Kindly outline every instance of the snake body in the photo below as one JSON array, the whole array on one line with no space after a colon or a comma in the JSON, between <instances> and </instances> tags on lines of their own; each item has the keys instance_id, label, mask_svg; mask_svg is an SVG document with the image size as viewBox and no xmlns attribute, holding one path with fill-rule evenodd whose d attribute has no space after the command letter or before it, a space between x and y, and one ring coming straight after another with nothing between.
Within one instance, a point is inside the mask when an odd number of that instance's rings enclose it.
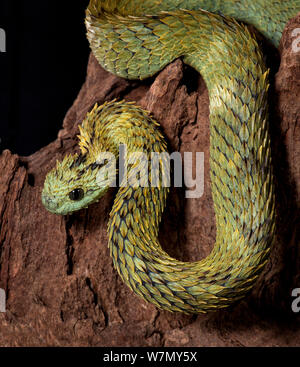
<instances>
[{"instance_id":1,"label":"snake body","mask_svg":"<svg viewBox=\"0 0 300 367\"><path fill-rule=\"evenodd\" d=\"M300 8L299 0L281 2L276 0L184 1L179 0L165 1L136 0L105 1L91 0L86 15L87 35L93 52L100 64L107 70L121 77L132 79L142 79L153 75L176 58L181 57L185 63L195 68L203 77L208 88L210 101L210 170L217 231L215 244L210 255L203 260L191 263L179 261L169 256L161 247L158 240L158 231L169 188L162 186L162 174L158 187L152 187L149 177L146 187L125 185L119 188L111 212L108 226L109 246L114 265L124 282L138 295L160 308L188 313L205 312L228 306L241 298L251 289L267 261L275 230L274 198L267 105L268 71L263 62L263 56L255 38L245 25L241 25L233 18L253 24L277 47L284 25ZM96 178L104 167L98 161L99 153L107 151L118 157L119 144L126 144L128 152L143 152L150 158L151 152L166 153L166 144L157 124L146 111L131 103L113 101L93 108L87 115L80 128L80 154L66 156L46 177L42 198L44 204L52 213L65 214L82 208L98 200L107 191L108 185L100 185ZM135 175L133 167L129 170L129 177Z\"/></svg>"}]
</instances>

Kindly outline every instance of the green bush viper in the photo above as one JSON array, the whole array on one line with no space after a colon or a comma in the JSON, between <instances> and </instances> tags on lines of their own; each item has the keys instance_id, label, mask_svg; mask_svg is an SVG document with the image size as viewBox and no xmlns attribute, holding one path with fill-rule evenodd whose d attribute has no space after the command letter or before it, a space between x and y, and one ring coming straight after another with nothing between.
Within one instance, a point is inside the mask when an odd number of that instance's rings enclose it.
<instances>
[{"instance_id":1,"label":"green bush viper","mask_svg":"<svg viewBox=\"0 0 300 367\"><path fill-rule=\"evenodd\" d=\"M277 0L151 0L117 0L105 1L91 0L86 13L87 36L95 57L106 70L124 78L143 79L152 76L176 58L180 57L202 75L208 88L210 101L210 170L217 231L215 244L210 255L201 261L183 262L170 257L161 247L158 241L158 230L169 190L160 181L157 187L146 187L125 185L119 188L111 212L108 226L109 246L114 265L124 282L137 294L160 308L188 313L201 313L225 307L240 299L251 289L266 263L275 230L274 198L267 110L268 71L263 62L263 56L253 35L246 26L238 23L235 19L252 24L271 42L277 47L286 21L300 10L300 0L281 1ZM80 154L68 155L47 175L41 199L49 211L63 215L81 209L98 200L109 189L108 181L97 180L98 175L108 168L98 160L100 152L109 152L118 157L119 144L126 144L129 152L144 152L150 158L151 152L166 152L166 144L157 124L148 113L132 103L111 101L101 106L96 105L87 115L80 128ZM134 163L127 174L134 179ZM163 171L158 178L163 179Z\"/></svg>"}]
</instances>

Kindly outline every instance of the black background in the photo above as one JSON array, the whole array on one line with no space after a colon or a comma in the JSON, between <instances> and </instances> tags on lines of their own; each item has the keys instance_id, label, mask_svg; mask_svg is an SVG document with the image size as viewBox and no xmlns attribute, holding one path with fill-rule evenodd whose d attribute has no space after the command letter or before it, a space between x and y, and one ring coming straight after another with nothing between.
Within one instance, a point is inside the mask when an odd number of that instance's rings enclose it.
<instances>
[{"instance_id":1,"label":"black background","mask_svg":"<svg viewBox=\"0 0 300 367\"><path fill-rule=\"evenodd\" d=\"M20 155L29 155L55 139L58 131L61 127L63 118L75 99L85 78L89 51L89 47L85 33L84 16L88 1L75 1L33 0L22 1L0 0L0 27L6 31L6 53L0 52L0 152L7 148Z\"/></svg>"}]
</instances>

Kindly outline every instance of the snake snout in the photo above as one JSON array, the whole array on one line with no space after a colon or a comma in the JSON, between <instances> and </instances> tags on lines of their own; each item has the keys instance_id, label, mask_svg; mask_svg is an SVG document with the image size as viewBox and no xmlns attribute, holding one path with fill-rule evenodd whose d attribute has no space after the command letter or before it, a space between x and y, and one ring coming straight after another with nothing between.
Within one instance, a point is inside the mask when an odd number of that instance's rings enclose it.
<instances>
[{"instance_id":1,"label":"snake snout","mask_svg":"<svg viewBox=\"0 0 300 367\"><path fill-rule=\"evenodd\" d=\"M58 208L58 204L54 199L53 201L53 197L47 196L49 195L42 194L42 202L43 204L46 208L48 210L51 212L56 212L54 211Z\"/></svg>"}]
</instances>

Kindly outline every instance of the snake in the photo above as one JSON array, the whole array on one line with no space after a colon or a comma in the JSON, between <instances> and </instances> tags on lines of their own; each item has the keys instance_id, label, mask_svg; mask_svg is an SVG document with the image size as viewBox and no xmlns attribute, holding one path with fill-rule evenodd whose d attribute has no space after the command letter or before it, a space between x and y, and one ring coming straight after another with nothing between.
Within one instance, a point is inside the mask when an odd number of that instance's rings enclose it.
<instances>
[{"instance_id":1,"label":"snake","mask_svg":"<svg viewBox=\"0 0 300 367\"><path fill-rule=\"evenodd\" d=\"M119 185L108 221L108 245L113 264L125 284L140 297L161 309L189 314L215 311L232 305L246 296L253 287L268 261L275 235L275 193L271 154L268 104L269 72L255 32L248 24L257 29L273 46L278 47L285 24L300 10L300 0L281 1L277 0L118 0L91 0L86 11L85 23L91 50L101 66L109 72L123 78L139 80L151 77L178 58L201 74L208 88L210 108L210 179L216 225L216 240L210 254L203 259L193 262L184 262L171 257L162 248L158 239L159 228L170 188L164 185L166 169L158 170L156 186L151 184L150 176L138 174L137 163L128 164L128 180ZM132 102L112 100L100 105L96 104L86 115L79 127L79 153L66 155L46 176L42 193L42 202L49 212L61 215L72 213L100 200L112 184L112 160L98 158L103 154L108 153L120 159L120 146L125 145L128 153L141 152L150 162L153 152L161 155L168 153L167 144L160 126L150 113ZM142 175L144 179L143 186L140 181ZM146 167L151 172L150 163Z\"/></svg>"}]
</instances>

